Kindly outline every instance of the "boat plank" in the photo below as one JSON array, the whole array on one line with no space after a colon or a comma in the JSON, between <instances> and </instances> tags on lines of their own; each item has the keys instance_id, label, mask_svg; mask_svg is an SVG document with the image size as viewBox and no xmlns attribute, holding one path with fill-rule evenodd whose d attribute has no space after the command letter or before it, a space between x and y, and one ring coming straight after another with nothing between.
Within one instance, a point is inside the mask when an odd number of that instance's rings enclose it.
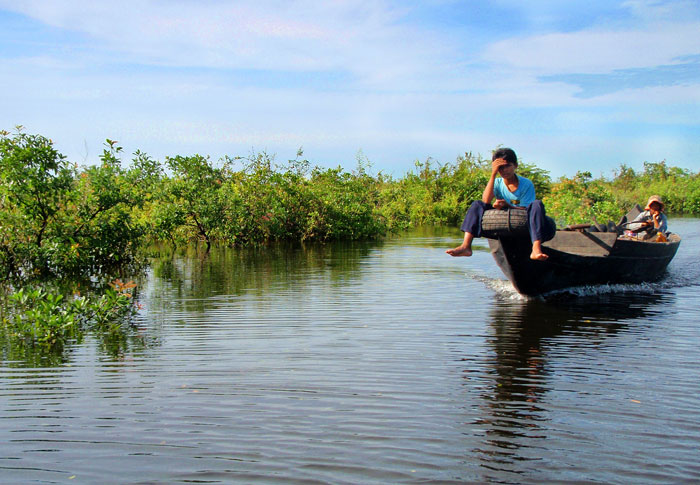
<instances>
[{"instance_id":1,"label":"boat plank","mask_svg":"<svg viewBox=\"0 0 700 485\"><path fill-rule=\"evenodd\" d=\"M617 239L617 234L613 233L598 233L571 231L557 231L555 238L545 243L543 247L581 256L604 257L609 255Z\"/></svg>"}]
</instances>

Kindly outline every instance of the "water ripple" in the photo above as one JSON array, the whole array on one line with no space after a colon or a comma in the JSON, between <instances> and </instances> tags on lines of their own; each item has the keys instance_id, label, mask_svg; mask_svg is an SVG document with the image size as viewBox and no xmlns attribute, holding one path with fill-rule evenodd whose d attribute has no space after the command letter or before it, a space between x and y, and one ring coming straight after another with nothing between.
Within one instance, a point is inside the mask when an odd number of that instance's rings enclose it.
<instances>
[{"instance_id":1,"label":"water ripple","mask_svg":"<svg viewBox=\"0 0 700 485\"><path fill-rule=\"evenodd\" d=\"M522 298L494 271L495 265L485 248L467 260L447 257L443 251L453 243L453 236L427 232L382 243L296 249L272 255L257 251L244 258L226 249L203 260L176 259L156 264L142 287L144 310L138 323L149 344L114 356L90 338L72 348L65 366L33 368L6 361L0 369L0 473L3 483L176 483L199 481L206 483L596 483L691 483L700 480L696 456L700 435L697 345L700 339L696 268L671 268L671 283L585 288L537 299Z\"/></svg>"}]
</instances>

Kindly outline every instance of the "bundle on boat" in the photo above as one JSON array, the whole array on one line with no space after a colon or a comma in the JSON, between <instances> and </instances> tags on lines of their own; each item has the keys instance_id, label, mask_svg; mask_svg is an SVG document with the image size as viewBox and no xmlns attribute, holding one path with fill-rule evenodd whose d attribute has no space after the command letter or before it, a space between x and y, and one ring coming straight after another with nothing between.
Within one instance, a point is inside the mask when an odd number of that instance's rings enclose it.
<instances>
[{"instance_id":1,"label":"bundle on boat","mask_svg":"<svg viewBox=\"0 0 700 485\"><path fill-rule=\"evenodd\" d=\"M518 209L498 210L500 209L489 209L484 212L481 227L481 233L482 237L495 239L501 237L511 237L529 234L528 227L528 216L526 210Z\"/></svg>"}]
</instances>

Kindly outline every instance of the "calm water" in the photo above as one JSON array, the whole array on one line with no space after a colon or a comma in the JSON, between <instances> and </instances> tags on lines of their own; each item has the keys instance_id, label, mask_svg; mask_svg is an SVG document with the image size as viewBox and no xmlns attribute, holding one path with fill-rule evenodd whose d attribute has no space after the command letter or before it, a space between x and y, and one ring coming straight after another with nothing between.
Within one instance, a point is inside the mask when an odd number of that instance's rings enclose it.
<instances>
[{"instance_id":1,"label":"calm water","mask_svg":"<svg viewBox=\"0 0 700 485\"><path fill-rule=\"evenodd\" d=\"M590 289L546 301L521 299L504 280L483 243L472 259L453 259L442 252L462 239L460 231L420 232L380 243L262 251L216 251L206 259L176 257L156 262L142 287L138 335L114 348L90 338L72 348L60 363L40 365L41 360L4 361L0 369L0 483L469 483L473 482L688 483L700 481L700 325L700 220L673 220L671 226L685 238L665 280L653 285Z\"/></svg>"}]
</instances>

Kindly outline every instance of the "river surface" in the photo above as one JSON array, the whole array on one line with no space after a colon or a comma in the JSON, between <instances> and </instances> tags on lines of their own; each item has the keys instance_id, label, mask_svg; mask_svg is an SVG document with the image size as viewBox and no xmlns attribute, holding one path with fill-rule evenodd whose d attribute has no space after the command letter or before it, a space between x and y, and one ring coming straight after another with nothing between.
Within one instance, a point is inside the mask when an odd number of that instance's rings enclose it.
<instances>
[{"instance_id":1,"label":"river surface","mask_svg":"<svg viewBox=\"0 0 700 485\"><path fill-rule=\"evenodd\" d=\"M482 239L473 258L452 258L443 253L462 239L459 230L423 230L380 242L242 251L215 250L206 258L177 256L156 260L140 287L137 334L114 347L92 336L72 346L59 362L30 358L0 363L0 483L332 483L337 484L432 483L698 483L700 479L700 219L672 219L670 227L685 238L664 279L655 284L584 289L546 300L520 298L503 278Z\"/></svg>"}]
</instances>

